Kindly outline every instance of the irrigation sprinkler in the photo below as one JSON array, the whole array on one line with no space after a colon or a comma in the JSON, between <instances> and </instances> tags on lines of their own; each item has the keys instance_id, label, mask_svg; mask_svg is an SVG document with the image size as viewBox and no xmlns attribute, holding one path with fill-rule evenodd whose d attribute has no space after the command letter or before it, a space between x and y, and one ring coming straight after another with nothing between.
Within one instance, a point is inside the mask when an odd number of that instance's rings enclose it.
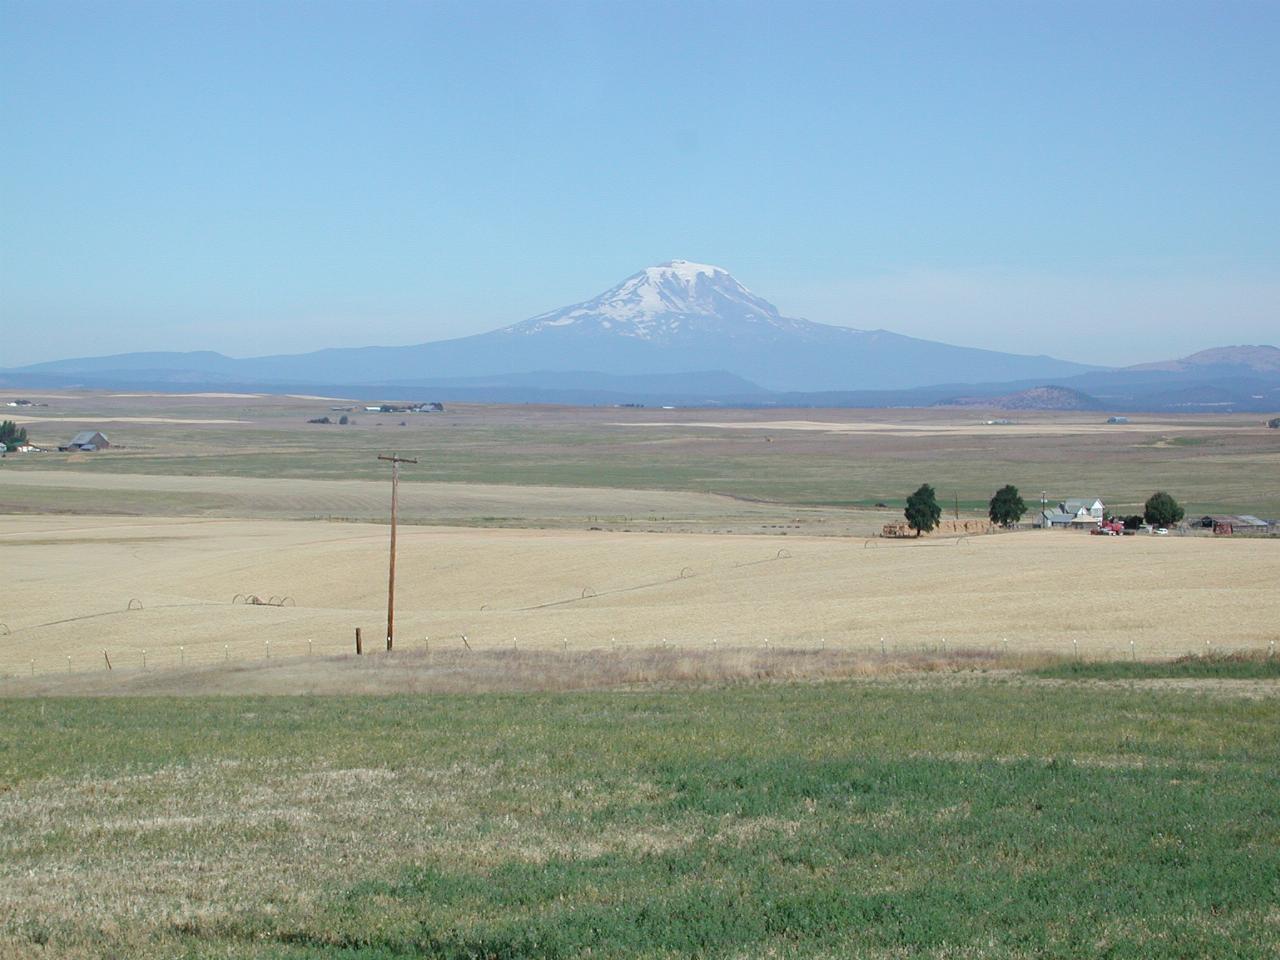
<instances>
[{"instance_id":1,"label":"irrigation sprinkler","mask_svg":"<svg viewBox=\"0 0 1280 960\"><path fill-rule=\"evenodd\" d=\"M1003 653L1007 658L1008 652L1008 639L1003 637Z\"/></svg>"},{"instance_id":2,"label":"irrigation sprinkler","mask_svg":"<svg viewBox=\"0 0 1280 960\"><path fill-rule=\"evenodd\" d=\"M567 637L563 637L562 640L563 653L567 655Z\"/></svg>"},{"instance_id":3,"label":"irrigation sprinkler","mask_svg":"<svg viewBox=\"0 0 1280 960\"><path fill-rule=\"evenodd\" d=\"M224 643L224 660L229 661L229 644Z\"/></svg>"},{"instance_id":4,"label":"irrigation sprinkler","mask_svg":"<svg viewBox=\"0 0 1280 960\"><path fill-rule=\"evenodd\" d=\"M180 665L185 665L185 649L183 645L180 645Z\"/></svg>"},{"instance_id":5,"label":"irrigation sprinkler","mask_svg":"<svg viewBox=\"0 0 1280 960\"><path fill-rule=\"evenodd\" d=\"M66 658L67 664L67 672L70 673L71 671L71 657L69 654Z\"/></svg>"},{"instance_id":6,"label":"irrigation sprinkler","mask_svg":"<svg viewBox=\"0 0 1280 960\"><path fill-rule=\"evenodd\" d=\"M270 659L271 656L270 651L270 641L269 639L265 641L265 653L266 659Z\"/></svg>"},{"instance_id":7,"label":"irrigation sprinkler","mask_svg":"<svg viewBox=\"0 0 1280 960\"><path fill-rule=\"evenodd\" d=\"M765 637L764 640L763 645L766 650L768 649L769 645L769 641L767 637Z\"/></svg>"},{"instance_id":8,"label":"irrigation sprinkler","mask_svg":"<svg viewBox=\"0 0 1280 960\"><path fill-rule=\"evenodd\" d=\"M880 639L881 656L884 657L887 655L885 638L882 636Z\"/></svg>"},{"instance_id":9,"label":"irrigation sprinkler","mask_svg":"<svg viewBox=\"0 0 1280 960\"><path fill-rule=\"evenodd\" d=\"M1130 644L1131 660L1136 660L1136 645L1135 641L1131 639Z\"/></svg>"},{"instance_id":10,"label":"irrigation sprinkler","mask_svg":"<svg viewBox=\"0 0 1280 960\"><path fill-rule=\"evenodd\" d=\"M1269 659L1274 657L1275 649L1275 640L1271 640L1269 643L1268 657Z\"/></svg>"},{"instance_id":11,"label":"irrigation sprinkler","mask_svg":"<svg viewBox=\"0 0 1280 960\"><path fill-rule=\"evenodd\" d=\"M820 641L820 649L825 652L826 644L826 639L824 636Z\"/></svg>"},{"instance_id":12,"label":"irrigation sprinkler","mask_svg":"<svg viewBox=\"0 0 1280 960\"><path fill-rule=\"evenodd\" d=\"M30 661L30 670L31 676L35 676L35 668L34 670L35 662L33 657Z\"/></svg>"},{"instance_id":13,"label":"irrigation sprinkler","mask_svg":"<svg viewBox=\"0 0 1280 960\"><path fill-rule=\"evenodd\" d=\"M311 656L313 653L313 640L308 638L308 656Z\"/></svg>"},{"instance_id":14,"label":"irrigation sprinkler","mask_svg":"<svg viewBox=\"0 0 1280 960\"><path fill-rule=\"evenodd\" d=\"M1074 659L1079 660L1079 644L1078 639L1073 638L1072 642L1073 646L1073 651Z\"/></svg>"},{"instance_id":15,"label":"irrigation sprinkler","mask_svg":"<svg viewBox=\"0 0 1280 960\"><path fill-rule=\"evenodd\" d=\"M145 672L146 668L146 651L144 648L142 651L142 668Z\"/></svg>"}]
</instances>

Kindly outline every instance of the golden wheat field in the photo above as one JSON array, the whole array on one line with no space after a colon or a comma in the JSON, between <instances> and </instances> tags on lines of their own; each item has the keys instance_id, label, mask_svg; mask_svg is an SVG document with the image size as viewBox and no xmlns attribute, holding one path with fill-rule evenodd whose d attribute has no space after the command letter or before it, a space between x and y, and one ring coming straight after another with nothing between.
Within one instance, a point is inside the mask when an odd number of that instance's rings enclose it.
<instances>
[{"instance_id":1,"label":"golden wheat field","mask_svg":"<svg viewBox=\"0 0 1280 960\"><path fill-rule=\"evenodd\" d=\"M401 527L397 579L397 645L401 651L463 649L463 635L472 649L675 646L878 648L882 637L890 651L978 648L1102 657L1173 655L1207 648L1263 648L1280 634L1280 553L1271 542L1245 539L1105 537L1046 531L917 542L831 538ZM309 521L7 516L0 519L0 549L9 596L0 633L0 672L16 683L24 676L117 668L149 668L337 653L352 650L354 628L362 627L367 649L380 648L386 620L387 526Z\"/></svg>"}]
</instances>

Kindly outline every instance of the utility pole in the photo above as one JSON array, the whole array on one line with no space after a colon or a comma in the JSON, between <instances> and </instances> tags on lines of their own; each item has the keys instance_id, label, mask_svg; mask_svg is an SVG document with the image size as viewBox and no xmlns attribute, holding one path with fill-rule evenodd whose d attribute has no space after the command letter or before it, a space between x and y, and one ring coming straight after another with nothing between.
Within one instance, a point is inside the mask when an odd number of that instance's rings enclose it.
<instances>
[{"instance_id":1,"label":"utility pole","mask_svg":"<svg viewBox=\"0 0 1280 960\"><path fill-rule=\"evenodd\" d=\"M394 626L394 600L398 491L398 468L400 463L418 464L417 459L401 458L396 454L390 456L379 455L377 459L392 462L392 484L390 550L386 644L387 652L393 649Z\"/></svg>"}]
</instances>

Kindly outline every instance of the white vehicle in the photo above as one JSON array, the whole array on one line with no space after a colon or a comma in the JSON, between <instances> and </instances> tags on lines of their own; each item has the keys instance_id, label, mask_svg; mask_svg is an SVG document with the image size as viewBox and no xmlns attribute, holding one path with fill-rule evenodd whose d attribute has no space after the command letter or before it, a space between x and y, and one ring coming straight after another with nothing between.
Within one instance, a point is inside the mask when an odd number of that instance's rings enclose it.
<instances>
[{"instance_id":1,"label":"white vehicle","mask_svg":"<svg viewBox=\"0 0 1280 960\"><path fill-rule=\"evenodd\" d=\"M1168 534L1168 529L1162 527L1155 530L1154 533L1157 535L1163 536Z\"/></svg>"}]
</instances>

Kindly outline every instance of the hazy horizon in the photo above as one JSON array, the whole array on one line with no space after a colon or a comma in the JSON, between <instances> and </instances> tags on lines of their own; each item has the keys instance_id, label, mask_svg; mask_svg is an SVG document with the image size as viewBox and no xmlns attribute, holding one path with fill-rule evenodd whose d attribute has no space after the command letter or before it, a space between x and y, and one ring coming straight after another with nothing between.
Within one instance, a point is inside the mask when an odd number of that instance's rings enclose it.
<instances>
[{"instance_id":1,"label":"hazy horizon","mask_svg":"<svg viewBox=\"0 0 1280 960\"><path fill-rule=\"evenodd\" d=\"M1160 360L1219 345L1275 342L1280 288L1278 147L1280 8L1260 3L892 5L389 3L159 5L1 2L0 119L8 147L0 162L0 368L71 357L158 350L213 350L236 358L346 346L413 344L485 332L595 295L646 266L679 257L719 265L789 316L976 347L1112 366Z\"/></svg>"}]
</instances>

